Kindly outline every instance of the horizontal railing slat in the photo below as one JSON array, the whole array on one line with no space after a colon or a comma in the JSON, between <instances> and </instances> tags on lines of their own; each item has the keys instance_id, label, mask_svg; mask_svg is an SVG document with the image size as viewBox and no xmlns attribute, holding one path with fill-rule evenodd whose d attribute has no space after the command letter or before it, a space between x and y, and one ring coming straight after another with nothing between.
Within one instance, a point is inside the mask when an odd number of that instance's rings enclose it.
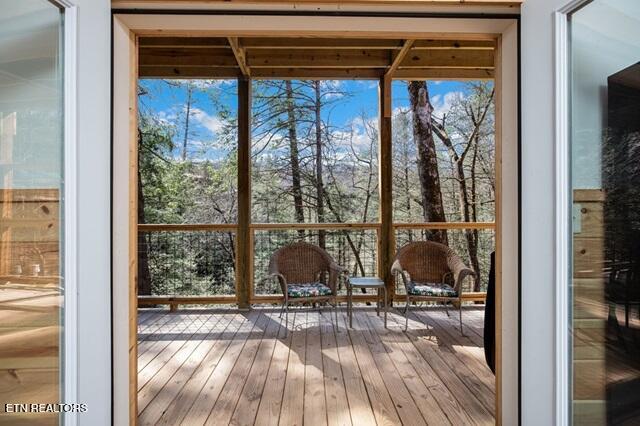
<instances>
[{"instance_id":1,"label":"horizontal railing slat","mask_svg":"<svg viewBox=\"0 0 640 426\"><path fill-rule=\"evenodd\" d=\"M254 223L250 225L250 229L257 230L278 230L282 229L303 230L319 229L324 230L357 229L377 229L381 227L381 223L310 223L306 224L296 223ZM137 229L141 232L186 231L237 231L237 224L139 224ZM396 223L392 226L397 229L495 229L497 225L493 222L424 222L422 223Z\"/></svg>"}]
</instances>

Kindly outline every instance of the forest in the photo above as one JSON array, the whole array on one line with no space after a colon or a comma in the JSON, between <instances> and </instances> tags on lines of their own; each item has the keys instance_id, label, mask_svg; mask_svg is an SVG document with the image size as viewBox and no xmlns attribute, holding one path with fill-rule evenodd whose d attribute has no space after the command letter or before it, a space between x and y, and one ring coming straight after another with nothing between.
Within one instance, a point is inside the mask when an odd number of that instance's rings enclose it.
<instances>
[{"instance_id":1,"label":"forest","mask_svg":"<svg viewBox=\"0 0 640 426\"><path fill-rule=\"evenodd\" d=\"M327 249L336 261L355 275L376 275L378 204L378 118L377 81L280 81L258 80L252 82L251 219L255 224L327 224L328 229L254 229L254 281L256 294L279 294L279 287L265 277L269 257L280 246L298 240L310 241ZM464 222L494 222L495 198L494 89L491 81L449 82L423 81L396 81L393 85L393 223ZM237 216L236 84L234 80L139 80L139 224L235 224ZM213 295L234 293L235 237L232 227L224 230L174 231L147 231L139 233L139 295ZM481 291L486 287L489 257L494 248L494 230L463 229L455 230L402 229L396 231L397 248L411 240L428 239L450 245L478 275L468 283L468 291ZM331 229L331 223L373 224L365 229Z\"/></svg>"}]
</instances>

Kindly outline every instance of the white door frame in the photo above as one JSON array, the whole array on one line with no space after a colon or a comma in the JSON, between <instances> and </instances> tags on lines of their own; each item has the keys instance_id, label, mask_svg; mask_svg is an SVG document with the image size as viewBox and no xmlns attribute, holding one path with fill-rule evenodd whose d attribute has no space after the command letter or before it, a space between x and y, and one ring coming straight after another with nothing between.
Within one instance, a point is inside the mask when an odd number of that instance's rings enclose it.
<instances>
[{"instance_id":1,"label":"white door frame","mask_svg":"<svg viewBox=\"0 0 640 426\"><path fill-rule=\"evenodd\" d=\"M567 425L571 423L572 348L569 331L571 326L571 297L569 290L572 283L572 193L570 143L570 42L568 30L570 15L593 0L573 0L556 11L553 16L554 20L555 122L555 206L555 248L556 252L555 273L555 327L556 331L555 342L555 419L557 425Z\"/></svg>"},{"instance_id":2,"label":"white door frame","mask_svg":"<svg viewBox=\"0 0 640 426\"><path fill-rule=\"evenodd\" d=\"M62 35L63 53L61 60L63 71L63 182L63 215L62 248L64 269L63 282L64 296L63 300L61 357L62 371L60 376L62 381L62 395L61 402L68 404L78 403L78 278L77 257L78 235L77 154L77 6L69 0L52 0L53 4L59 7L64 18ZM77 425L78 414L73 410L62 414L65 425Z\"/></svg>"},{"instance_id":3,"label":"white door frame","mask_svg":"<svg viewBox=\"0 0 640 426\"><path fill-rule=\"evenodd\" d=\"M112 167L113 257L113 366L114 424L125 424L138 415L130 409L129 392L136 392L130 372L131 361L135 363L135 350L131 348L130 333L131 328L130 313L137 308L129 304L131 267L135 255L135 225L130 219L135 207L130 198L130 163L138 160L132 156L131 143L135 143L136 109L136 77L137 63L136 36L142 34L174 33L197 31L201 34L245 35L282 32L304 34L338 35L348 33L373 34L412 38L425 37L432 33L491 34L498 38L499 61L496 70L496 139L502 162L497 179L501 194L496 215L498 226L496 233L497 261L496 306L502 309L496 320L496 361L500 367L496 382L496 424L513 425L519 422L519 272L520 266L519 225L519 81L518 69L519 55L519 20L514 18L450 18L416 17L316 16L306 14L276 16L256 15L248 16L238 15L126 14L114 14L113 37L113 161Z\"/></svg>"}]
</instances>

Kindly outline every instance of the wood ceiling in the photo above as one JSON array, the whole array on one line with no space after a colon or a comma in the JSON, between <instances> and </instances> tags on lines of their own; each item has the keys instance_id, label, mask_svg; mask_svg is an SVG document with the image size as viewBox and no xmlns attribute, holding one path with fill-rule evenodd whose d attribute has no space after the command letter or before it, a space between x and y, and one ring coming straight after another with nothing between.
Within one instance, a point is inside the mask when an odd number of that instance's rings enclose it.
<instances>
[{"instance_id":1,"label":"wood ceiling","mask_svg":"<svg viewBox=\"0 0 640 426\"><path fill-rule=\"evenodd\" d=\"M399 79L488 79L494 76L495 40L395 39L290 37L141 37L139 41L139 77L150 78L226 78L249 77L257 79L377 79L383 77Z\"/></svg>"}]
</instances>

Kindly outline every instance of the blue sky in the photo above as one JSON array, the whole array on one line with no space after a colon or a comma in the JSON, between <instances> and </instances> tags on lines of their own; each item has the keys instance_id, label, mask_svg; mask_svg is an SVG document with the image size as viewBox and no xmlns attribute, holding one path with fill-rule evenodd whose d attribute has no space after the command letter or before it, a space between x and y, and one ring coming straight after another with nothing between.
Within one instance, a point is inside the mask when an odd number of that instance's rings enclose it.
<instances>
[{"instance_id":1,"label":"blue sky","mask_svg":"<svg viewBox=\"0 0 640 426\"><path fill-rule=\"evenodd\" d=\"M194 104L191 111L190 130L190 142L195 147L213 143L215 145L216 133L220 128L222 123L219 117L220 103L235 112L237 104L235 80L195 80L199 89L193 93ZM339 80L327 84L338 85L340 89L350 93L348 98L335 100L323 113L325 121L330 115L332 125L336 127L346 127L365 111L370 119L377 118L378 98L378 81L355 81ZM177 123L176 118L183 112L187 97L187 89L183 86L174 87L161 80L141 79L141 84L149 93L141 98L142 107L160 119L170 123ZM428 81L430 96L436 115L447 110L452 97L465 92L465 83L452 81ZM392 91L394 109L408 106L409 102L406 82L394 81ZM207 156L222 155L221 146L214 148ZM212 99L211 93L215 93L216 101ZM176 135L176 139L181 139L182 135Z\"/></svg>"}]
</instances>

